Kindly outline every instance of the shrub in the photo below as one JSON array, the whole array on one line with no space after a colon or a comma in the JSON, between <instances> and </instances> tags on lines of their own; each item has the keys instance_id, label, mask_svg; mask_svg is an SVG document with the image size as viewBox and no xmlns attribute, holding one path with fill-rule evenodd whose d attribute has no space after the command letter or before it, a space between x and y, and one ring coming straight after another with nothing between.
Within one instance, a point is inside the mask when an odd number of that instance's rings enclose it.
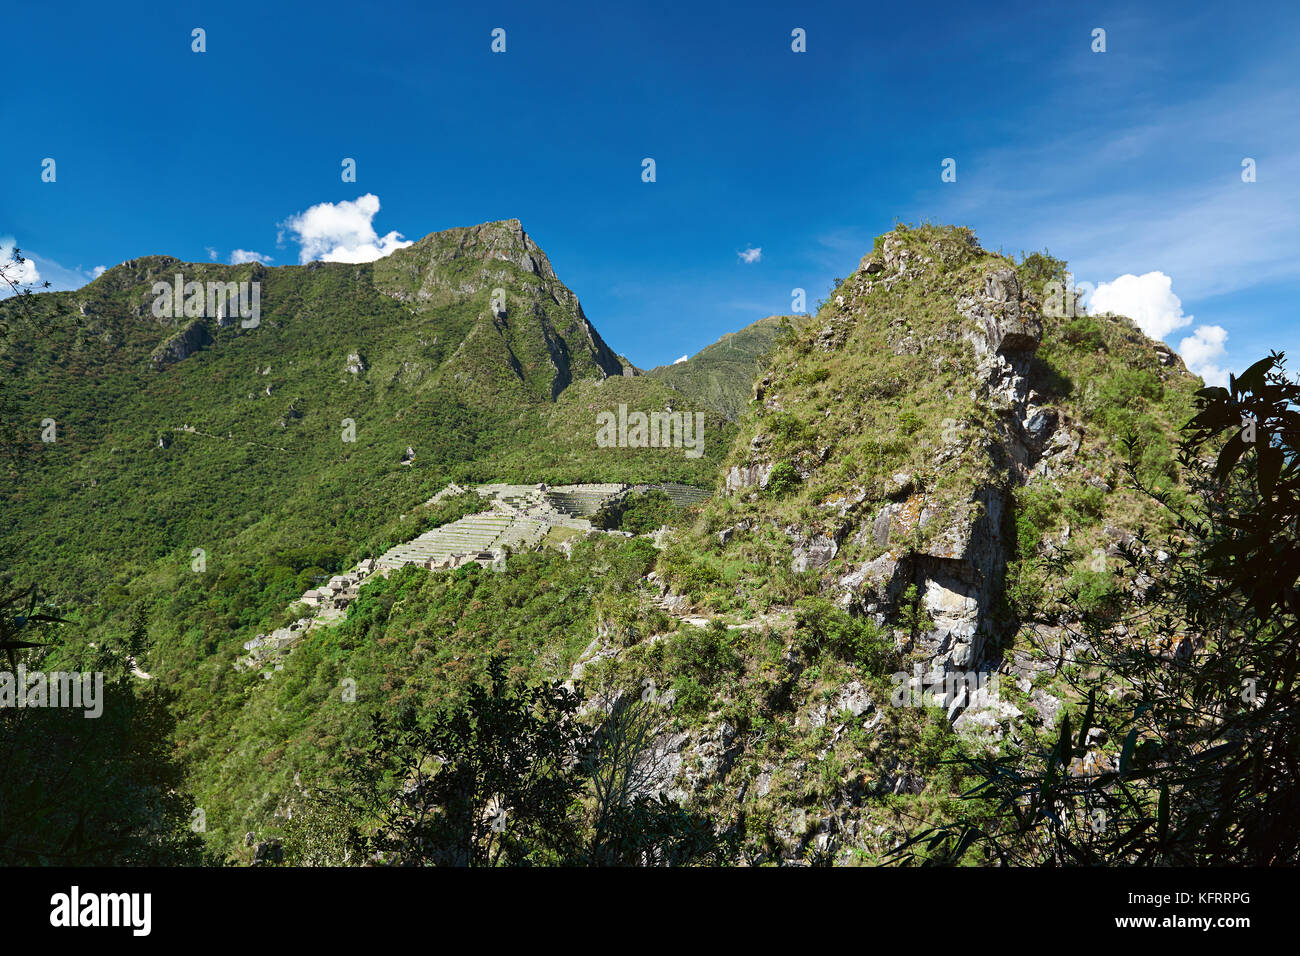
<instances>
[{"instance_id":1,"label":"shrub","mask_svg":"<svg viewBox=\"0 0 1300 956\"><path fill-rule=\"evenodd\" d=\"M707 684L715 683L727 674L738 671L742 665L742 657L733 646L730 632L723 621L714 620L705 628L688 627L679 632L670 645L670 660L676 668L685 670Z\"/></svg>"},{"instance_id":2,"label":"shrub","mask_svg":"<svg viewBox=\"0 0 1300 956\"><path fill-rule=\"evenodd\" d=\"M788 461L777 462L769 476L766 491L769 496L778 498L783 497L798 486L802 480L798 472L792 463Z\"/></svg>"},{"instance_id":3,"label":"shrub","mask_svg":"<svg viewBox=\"0 0 1300 956\"><path fill-rule=\"evenodd\" d=\"M862 666L872 673L882 674L887 670L892 653L892 641L868 619L853 616L824 598L812 597L798 601L795 608L797 638L801 648L815 657L825 653L831 653L845 660Z\"/></svg>"},{"instance_id":4,"label":"shrub","mask_svg":"<svg viewBox=\"0 0 1300 956\"><path fill-rule=\"evenodd\" d=\"M1101 619L1109 619L1117 612L1120 594L1114 575L1108 572L1086 570L1077 572L1070 579L1068 589L1074 596L1074 603L1086 613Z\"/></svg>"},{"instance_id":5,"label":"shrub","mask_svg":"<svg viewBox=\"0 0 1300 956\"><path fill-rule=\"evenodd\" d=\"M1076 318L1065 324L1061 332L1062 339L1071 345L1093 351L1105 350L1105 339L1102 328L1095 319L1085 316Z\"/></svg>"}]
</instances>

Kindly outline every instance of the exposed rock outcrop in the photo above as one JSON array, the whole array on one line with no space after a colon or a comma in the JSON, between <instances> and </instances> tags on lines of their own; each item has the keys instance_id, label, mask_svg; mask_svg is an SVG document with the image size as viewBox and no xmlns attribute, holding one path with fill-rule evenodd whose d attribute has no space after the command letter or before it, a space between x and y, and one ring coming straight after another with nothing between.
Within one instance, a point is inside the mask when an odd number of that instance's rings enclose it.
<instances>
[{"instance_id":1,"label":"exposed rock outcrop","mask_svg":"<svg viewBox=\"0 0 1300 956\"><path fill-rule=\"evenodd\" d=\"M156 369L182 361L198 351L212 344L213 339L202 319L194 319L156 348L150 356L152 367Z\"/></svg>"},{"instance_id":2,"label":"exposed rock outcrop","mask_svg":"<svg viewBox=\"0 0 1300 956\"><path fill-rule=\"evenodd\" d=\"M726 492L730 494L749 489L756 488L760 489L765 488L770 477L772 469L772 465L764 463L757 463L743 466L732 466L727 472L724 483Z\"/></svg>"}]
</instances>

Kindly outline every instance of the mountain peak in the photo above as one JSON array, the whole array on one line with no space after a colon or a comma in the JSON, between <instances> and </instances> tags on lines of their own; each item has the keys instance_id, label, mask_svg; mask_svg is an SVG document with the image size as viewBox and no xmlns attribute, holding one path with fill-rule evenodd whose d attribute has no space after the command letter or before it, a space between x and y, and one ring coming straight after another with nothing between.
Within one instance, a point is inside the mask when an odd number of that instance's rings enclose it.
<instances>
[{"instance_id":1,"label":"mountain peak","mask_svg":"<svg viewBox=\"0 0 1300 956\"><path fill-rule=\"evenodd\" d=\"M485 363L492 356L506 356L516 378L533 380L533 387L553 399L576 378L622 376L624 367L584 314L577 296L560 281L542 249L527 234L517 218L435 232L375 263L374 284L379 291L406 304L418 314L448 308L465 314L463 350L474 350Z\"/></svg>"},{"instance_id":2,"label":"mountain peak","mask_svg":"<svg viewBox=\"0 0 1300 956\"><path fill-rule=\"evenodd\" d=\"M389 259L418 258L426 262L448 263L457 259L496 260L513 263L525 271L552 281L558 280L546 254L525 231L520 220L512 219L491 221L468 227L458 227L431 233L412 245L391 253Z\"/></svg>"}]
</instances>

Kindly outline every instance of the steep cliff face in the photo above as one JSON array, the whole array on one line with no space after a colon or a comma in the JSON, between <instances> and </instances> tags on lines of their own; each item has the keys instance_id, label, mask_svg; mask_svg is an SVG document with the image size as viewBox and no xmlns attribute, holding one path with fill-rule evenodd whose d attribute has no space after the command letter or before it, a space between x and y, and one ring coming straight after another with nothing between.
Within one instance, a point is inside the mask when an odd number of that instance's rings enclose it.
<instances>
[{"instance_id":1,"label":"steep cliff face","mask_svg":"<svg viewBox=\"0 0 1300 956\"><path fill-rule=\"evenodd\" d=\"M718 683L718 697L660 743L667 753L661 791L685 794L720 811L766 821L768 852L787 858L875 859L963 786L940 767L941 751L1030 741L1054 733L1065 692L1054 676L1064 634L1060 621L1036 618L1039 595L1077 588L1094 595L1122 585L1105 562L1138 525L1159 525L1158 509L1124 486L1125 435L1139 436L1133 461L1146 481L1169 481L1173 434L1188 417L1198 381L1122 316L1044 315L1042 289L1065 265L1040 256L1017 262L982 250L968 229L929 226L886 234L803 328L788 328L759 378L719 482L722 496L707 505L699 523L672 541L660 562L662 599L673 612L697 623L712 619L717 646L731 648L745 662Z\"/></svg>"},{"instance_id":2,"label":"steep cliff face","mask_svg":"<svg viewBox=\"0 0 1300 956\"><path fill-rule=\"evenodd\" d=\"M1023 481L1043 450L1042 439L1031 438L1030 423L1055 420L1056 412L1037 403L1042 397L1030 390L1031 362L1043 335L1038 302L1024 294L1014 268L988 266L970 291L956 298L957 321L952 326L975 359L972 391L977 402L996 412L985 429L962 431L954 418L941 421L940 445L933 460L936 469L972 448L976 456L967 495L960 487L932 493L911 485L911 475L901 471L898 481L907 498L884 505L870 518L870 539L887 551L836 580L841 604L865 611L896 603L904 585L915 584L934 627L917 639L933 670L974 668L984 662L988 638L996 637L995 606L1015 544L1003 531L1011 507L1010 488ZM879 258L871 258L861 272L866 278L849 285L845 301L866 299L877 286L908 279L907 247L892 235L884 240ZM870 271L877 262L883 269L878 279Z\"/></svg>"}]
</instances>

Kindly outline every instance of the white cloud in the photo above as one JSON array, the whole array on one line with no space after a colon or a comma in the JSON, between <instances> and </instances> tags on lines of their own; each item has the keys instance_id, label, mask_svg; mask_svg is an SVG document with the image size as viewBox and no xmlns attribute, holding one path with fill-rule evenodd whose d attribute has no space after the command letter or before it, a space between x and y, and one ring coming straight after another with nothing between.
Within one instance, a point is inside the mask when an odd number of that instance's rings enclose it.
<instances>
[{"instance_id":1,"label":"white cloud","mask_svg":"<svg viewBox=\"0 0 1300 956\"><path fill-rule=\"evenodd\" d=\"M1192 336L1184 337L1179 344L1179 352L1190 371L1202 377L1207 385L1227 386L1227 372L1219 366L1218 362L1224 357L1228 333L1223 327L1215 325L1203 325L1196 328Z\"/></svg>"},{"instance_id":2,"label":"white cloud","mask_svg":"<svg viewBox=\"0 0 1300 956\"><path fill-rule=\"evenodd\" d=\"M1171 332L1190 324L1194 317L1183 313L1181 301L1172 291L1171 278L1158 270L1141 275L1125 274L1108 283L1102 282L1088 298L1086 305L1088 311L1095 314L1112 313L1132 318L1145 334L1154 339L1162 339Z\"/></svg>"},{"instance_id":3,"label":"white cloud","mask_svg":"<svg viewBox=\"0 0 1300 956\"><path fill-rule=\"evenodd\" d=\"M741 261L747 264L752 264L761 261L762 255L761 247L750 247L737 254Z\"/></svg>"},{"instance_id":4,"label":"white cloud","mask_svg":"<svg viewBox=\"0 0 1300 956\"><path fill-rule=\"evenodd\" d=\"M23 248L24 264L16 269L9 260L15 245L14 237L0 236L0 263L6 264L5 272L22 286L33 286L33 291L50 292L78 290L107 271L105 266L98 266L88 270L79 265L74 267L66 267L27 249ZM0 283L0 298L13 294L8 283Z\"/></svg>"},{"instance_id":5,"label":"white cloud","mask_svg":"<svg viewBox=\"0 0 1300 956\"><path fill-rule=\"evenodd\" d=\"M283 225L294 234L294 239L302 247L299 254L300 262L305 263L317 259L336 262L370 262L388 255L397 249L412 245L412 241L404 241L400 233L392 231L382 237L378 236L371 222L381 207L378 196L366 194L353 201L342 201L336 204L326 202L312 206L305 212L290 217Z\"/></svg>"},{"instance_id":6,"label":"white cloud","mask_svg":"<svg viewBox=\"0 0 1300 956\"><path fill-rule=\"evenodd\" d=\"M40 273L35 264L29 256L24 255L24 261L20 264L10 261L16 245L16 240L11 237L0 237L0 266L3 266L6 279L22 286L30 285L40 281ZM8 282L0 283L0 295L12 294L12 290Z\"/></svg>"},{"instance_id":7,"label":"white cloud","mask_svg":"<svg viewBox=\"0 0 1300 956\"><path fill-rule=\"evenodd\" d=\"M675 365L684 363L688 361L688 355L683 355L672 363Z\"/></svg>"},{"instance_id":8,"label":"white cloud","mask_svg":"<svg viewBox=\"0 0 1300 956\"><path fill-rule=\"evenodd\" d=\"M206 247L206 251L208 254L210 260L215 262L219 257L218 250L212 247Z\"/></svg>"},{"instance_id":9,"label":"white cloud","mask_svg":"<svg viewBox=\"0 0 1300 956\"><path fill-rule=\"evenodd\" d=\"M270 257L254 251L240 249L232 250L230 264L235 265L253 262L269 263L274 260Z\"/></svg>"}]
</instances>

